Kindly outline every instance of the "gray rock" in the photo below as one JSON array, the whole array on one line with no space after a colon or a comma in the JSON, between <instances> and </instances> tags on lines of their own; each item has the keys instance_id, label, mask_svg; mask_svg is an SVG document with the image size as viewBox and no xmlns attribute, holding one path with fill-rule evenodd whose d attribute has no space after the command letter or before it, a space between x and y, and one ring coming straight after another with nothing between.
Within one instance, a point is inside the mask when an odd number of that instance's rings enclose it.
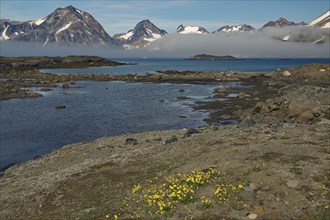
<instances>
[{"instance_id":1,"label":"gray rock","mask_svg":"<svg viewBox=\"0 0 330 220\"><path fill-rule=\"evenodd\" d=\"M246 94L245 96L245 92L239 92L238 97L241 98L245 98Z\"/></svg>"},{"instance_id":2,"label":"gray rock","mask_svg":"<svg viewBox=\"0 0 330 220\"><path fill-rule=\"evenodd\" d=\"M196 129L192 128L190 129L188 129L184 135L184 137L189 137L193 134L199 133L200 132Z\"/></svg>"},{"instance_id":3,"label":"gray rock","mask_svg":"<svg viewBox=\"0 0 330 220\"><path fill-rule=\"evenodd\" d=\"M127 138L125 142L126 145L134 145L138 144L138 143L137 139L131 138Z\"/></svg>"},{"instance_id":4,"label":"gray rock","mask_svg":"<svg viewBox=\"0 0 330 220\"><path fill-rule=\"evenodd\" d=\"M70 88L70 85L67 83L63 83L62 86L62 88Z\"/></svg>"},{"instance_id":5,"label":"gray rock","mask_svg":"<svg viewBox=\"0 0 330 220\"><path fill-rule=\"evenodd\" d=\"M254 125L256 123L251 119L245 119L239 124L244 127L249 127Z\"/></svg>"},{"instance_id":6,"label":"gray rock","mask_svg":"<svg viewBox=\"0 0 330 220\"><path fill-rule=\"evenodd\" d=\"M259 189L258 188L256 184L252 183L250 183L249 186L251 189L255 191Z\"/></svg>"},{"instance_id":7,"label":"gray rock","mask_svg":"<svg viewBox=\"0 0 330 220\"><path fill-rule=\"evenodd\" d=\"M178 96L175 98L179 100L190 99L189 97L185 96Z\"/></svg>"},{"instance_id":8,"label":"gray rock","mask_svg":"<svg viewBox=\"0 0 330 220\"><path fill-rule=\"evenodd\" d=\"M173 136L169 138L164 141L165 144L169 144L175 142L179 141L177 140L179 139L175 136Z\"/></svg>"},{"instance_id":9,"label":"gray rock","mask_svg":"<svg viewBox=\"0 0 330 220\"><path fill-rule=\"evenodd\" d=\"M262 102L258 102L253 109L252 112L254 114L262 112L267 112L268 110L268 108L266 104Z\"/></svg>"},{"instance_id":10,"label":"gray rock","mask_svg":"<svg viewBox=\"0 0 330 220\"><path fill-rule=\"evenodd\" d=\"M56 104L55 107L55 109L62 109L67 107L63 104Z\"/></svg>"},{"instance_id":11,"label":"gray rock","mask_svg":"<svg viewBox=\"0 0 330 220\"><path fill-rule=\"evenodd\" d=\"M314 116L311 110L307 110L302 113L298 115L297 120L299 122L303 123L313 120Z\"/></svg>"},{"instance_id":12,"label":"gray rock","mask_svg":"<svg viewBox=\"0 0 330 220\"><path fill-rule=\"evenodd\" d=\"M42 88L38 91L51 91L53 89L49 88Z\"/></svg>"},{"instance_id":13,"label":"gray rock","mask_svg":"<svg viewBox=\"0 0 330 220\"><path fill-rule=\"evenodd\" d=\"M321 124L328 125L330 124L330 120L325 118L322 118L320 122L316 123L321 125L323 125Z\"/></svg>"}]
</instances>

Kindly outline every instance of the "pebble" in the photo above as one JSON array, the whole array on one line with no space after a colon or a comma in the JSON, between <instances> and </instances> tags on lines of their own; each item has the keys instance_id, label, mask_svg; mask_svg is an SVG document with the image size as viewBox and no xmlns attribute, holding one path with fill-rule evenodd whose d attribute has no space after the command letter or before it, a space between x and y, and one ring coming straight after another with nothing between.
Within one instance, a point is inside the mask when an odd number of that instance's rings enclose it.
<instances>
[{"instance_id":1,"label":"pebble","mask_svg":"<svg viewBox=\"0 0 330 220\"><path fill-rule=\"evenodd\" d=\"M298 186L299 182L300 181L295 180L291 180L286 183L289 188L296 188Z\"/></svg>"},{"instance_id":2,"label":"pebble","mask_svg":"<svg viewBox=\"0 0 330 220\"><path fill-rule=\"evenodd\" d=\"M256 184L252 183L250 183L249 186L253 191L256 191L258 188Z\"/></svg>"},{"instance_id":3,"label":"pebble","mask_svg":"<svg viewBox=\"0 0 330 220\"><path fill-rule=\"evenodd\" d=\"M320 72L325 72L327 70L324 69L320 69Z\"/></svg>"},{"instance_id":4,"label":"pebble","mask_svg":"<svg viewBox=\"0 0 330 220\"><path fill-rule=\"evenodd\" d=\"M254 213L252 213L248 215L248 218L254 220L252 219L256 219L258 215Z\"/></svg>"},{"instance_id":5,"label":"pebble","mask_svg":"<svg viewBox=\"0 0 330 220\"><path fill-rule=\"evenodd\" d=\"M255 213L258 215L263 215L264 213L264 208L261 206L259 206L255 208Z\"/></svg>"}]
</instances>

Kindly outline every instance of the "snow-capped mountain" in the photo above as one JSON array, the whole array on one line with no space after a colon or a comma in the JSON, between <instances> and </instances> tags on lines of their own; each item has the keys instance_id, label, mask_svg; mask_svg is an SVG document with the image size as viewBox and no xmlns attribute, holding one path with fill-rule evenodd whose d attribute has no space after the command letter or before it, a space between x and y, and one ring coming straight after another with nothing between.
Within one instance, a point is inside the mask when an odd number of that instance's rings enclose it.
<instances>
[{"instance_id":1,"label":"snow-capped mountain","mask_svg":"<svg viewBox=\"0 0 330 220\"><path fill-rule=\"evenodd\" d=\"M330 28L330 10L329 10L322 15L314 20L310 22L305 26L309 27L326 28Z\"/></svg>"},{"instance_id":2,"label":"snow-capped mountain","mask_svg":"<svg viewBox=\"0 0 330 220\"><path fill-rule=\"evenodd\" d=\"M130 30L126 33L117 34L112 37L118 42L118 44L126 48L130 48L143 47L147 45L151 42L160 38L166 35L168 33L164 30L160 29L151 22L148 20L143 20L137 24L133 30Z\"/></svg>"},{"instance_id":3,"label":"snow-capped mountain","mask_svg":"<svg viewBox=\"0 0 330 220\"><path fill-rule=\"evenodd\" d=\"M271 21L265 24L261 29L269 27L279 27L294 26L298 25L300 26L304 26L306 23L303 22L297 23L290 21L286 20L288 19L283 18L279 18L279 19L275 21Z\"/></svg>"},{"instance_id":4,"label":"snow-capped mountain","mask_svg":"<svg viewBox=\"0 0 330 220\"><path fill-rule=\"evenodd\" d=\"M176 30L177 33L184 34L204 34L209 33L205 28L196 26L183 26L181 23L181 26L180 24Z\"/></svg>"},{"instance_id":5,"label":"snow-capped mountain","mask_svg":"<svg viewBox=\"0 0 330 220\"><path fill-rule=\"evenodd\" d=\"M70 6L63 8L57 8L54 12L43 18L35 21L20 22L5 20L4 19L0 20L0 40L12 40L32 42L37 43L42 43L45 47L47 44L54 43L64 45L75 45L98 46L98 45L115 46L116 44L113 38L110 37L99 23L88 13L80 10L70 5Z\"/></svg>"},{"instance_id":6,"label":"snow-capped mountain","mask_svg":"<svg viewBox=\"0 0 330 220\"><path fill-rule=\"evenodd\" d=\"M249 25L243 24L240 25L232 26L227 25L220 28L215 32L253 32L257 30L253 27Z\"/></svg>"}]
</instances>

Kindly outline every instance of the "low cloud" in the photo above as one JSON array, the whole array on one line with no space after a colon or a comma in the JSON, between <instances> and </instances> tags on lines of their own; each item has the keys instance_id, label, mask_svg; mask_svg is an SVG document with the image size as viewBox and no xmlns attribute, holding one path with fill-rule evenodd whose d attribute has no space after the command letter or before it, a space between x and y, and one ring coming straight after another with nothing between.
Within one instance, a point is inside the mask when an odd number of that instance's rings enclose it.
<instances>
[{"instance_id":1,"label":"low cloud","mask_svg":"<svg viewBox=\"0 0 330 220\"><path fill-rule=\"evenodd\" d=\"M202 53L218 55L231 55L243 58L302 58L325 57L330 57L329 46L329 34L324 30L317 30L310 31L310 29L302 28L298 30L296 29L268 29L264 31L255 33L225 33L221 32L214 34L199 35L197 34L192 35L170 34L151 44L147 47L149 50L158 51L164 51L171 52L177 56L184 57L190 56L198 53ZM320 44L313 44L313 42L318 40L323 38L324 43ZM287 35L291 35L288 41L281 40Z\"/></svg>"},{"instance_id":2,"label":"low cloud","mask_svg":"<svg viewBox=\"0 0 330 220\"><path fill-rule=\"evenodd\" d=\"M330 35L327 29L314 29L293 27L295 28L270 28L254 33L222 33L200 35L198 34L191 34L185 35L174 33L153 42L145 48L125 50L121 49L107 48L73 47L53 45L48 45L44 48L42 44L34 44L22 42L4 41L0 42L0 56L53 56L76 55L96 55L111 58L139 58L143 57L154 58L183 58L202 53L217 55L230 55L242 58L330 58ZM323 38L323 44L312 44L316 41ZM290 34L288 41L281 40Z\"/></svg>"}]
</instances>

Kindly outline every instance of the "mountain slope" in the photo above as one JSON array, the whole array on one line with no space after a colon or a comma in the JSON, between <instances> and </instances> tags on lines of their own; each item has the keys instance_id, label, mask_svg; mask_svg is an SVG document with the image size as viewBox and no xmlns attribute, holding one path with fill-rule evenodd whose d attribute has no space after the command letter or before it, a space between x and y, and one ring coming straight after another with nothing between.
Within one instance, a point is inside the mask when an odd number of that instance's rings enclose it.
<instances>
[{"instance_id":1,"label":"mountain slope","mask_svg":"<svg viewBox=\"0 0 330 220\"><path fill-rule=\"evenodd\" d=\"M205 28L196 26L183 26L182 24L180 25L179 25L176 31L177 33L184 34L204 34L209 33Z\"/></svg>"},{"instance_id":2,"label":"mountain slope","mask_svg":"<svg viewBox=\"0 0 330 220\"><path fill-rule=\"evenodd\" d=\"M41 43L45 46L50 43L54 43L64 45L81 45L96 46L101 45L114 46L116 45L114 39L110 37L99 23L88 13L80 10L70 5L65 8L57 8L54 12L43 18L35 21L19 22L4 20L0 20L0 40L9 40L24 41L36 43Z\"/></svg>"},{"instance_id":3,"label":"mountain slope","mask_svg":"<svg viewBox=\"0 0 330 220\"><path fill-rule=\"evenodd\" d=\"M329 10L322 15L314 20L310 22L305 26L310 27L326 28L330 28L330 10Z\"/></svg>"},{"instance_id":4,"label":"mountain slope","mask_svg":"<svg viewBox=\"0 0 330 220\"><path fill-rule=\"evenodd\" d=\"M126 48L130 48L143 47L149 44L149 43L166 35L167 33L166 31L158 28L158 27L148 20L143 20L137 24L133 30L130 30L126 33L117 34L112 37L118 42L118 44Z\"/></svg>"}]
</instances>

